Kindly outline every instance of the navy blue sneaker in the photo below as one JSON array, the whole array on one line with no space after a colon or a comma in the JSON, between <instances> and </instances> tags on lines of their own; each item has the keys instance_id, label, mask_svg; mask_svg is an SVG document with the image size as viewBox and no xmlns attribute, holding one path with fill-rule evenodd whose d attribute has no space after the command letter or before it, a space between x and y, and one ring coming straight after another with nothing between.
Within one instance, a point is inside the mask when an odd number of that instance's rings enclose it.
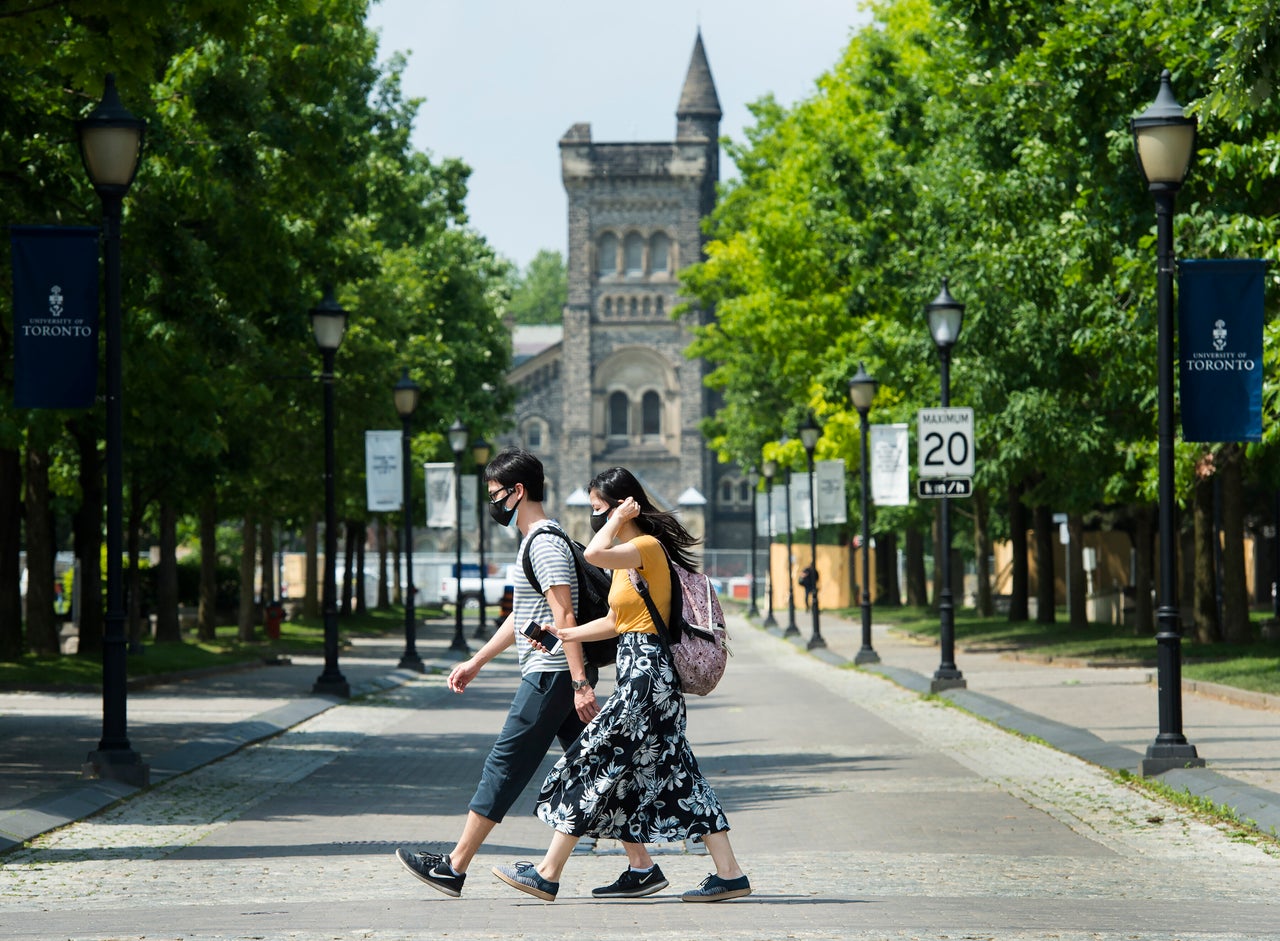
<instances>
[{"instance_id":1,"label":"navy blue sneaker","mask_svg":"<svg viewBox=\"0 0 1280 941\"><path fill-rule=\"evenodd\" d=\"M710 874L697 888L686 892L681 895L681 900L687 902L712 902L732 899L750 895L752 891L748 878L744 875L735 879L727 880L721 878L714 874Z\"/></svg>"},{"instance_id":2,"label":"navy blue sneaker","mask_svg":"<svg viewBox=\"0 0 1280 941\"><path fill-rule=\"evenodd\" d=\"M510 865L494 866L491 871L502 881L521 891L545 901L554 901L558 892L559 883L546 880L537 871L534 863L527 861L519 861Z\"/></svg>"}]
</instances>

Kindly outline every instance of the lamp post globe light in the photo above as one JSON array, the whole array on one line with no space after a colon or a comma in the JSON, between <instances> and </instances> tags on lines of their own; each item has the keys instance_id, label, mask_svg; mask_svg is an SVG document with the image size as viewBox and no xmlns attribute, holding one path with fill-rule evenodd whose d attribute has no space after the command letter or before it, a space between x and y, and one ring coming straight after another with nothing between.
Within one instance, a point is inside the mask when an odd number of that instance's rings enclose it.
<instances>
[{"instance_id":1,"label":"lamp post globe light","mask_svg":"<svg viewBox=\"0 0 1280 941\"><path fill-rule=\"evenodd\" d=\"M773 460L765 460L762 464L762 470L766 483L766 505L768 548L766 555L767 561L767 611L762 626L766 628L776 628L777 624L774 614L774 599L773 590L774 586L772 560L773 530L772 499L773 480L777 473L777 462Z\"/></svg>"},{"instance_id":2,"label":"lamp post globe light","mask_svg":"<svg viewBox=\"0 0 1280 941\"><path fill-rule=\"evenodd\" d=\"M450 650L466 654L470 652L463 633L462 555L462 504L461 481L461 461L468 444L468 429L458 418L450 427L447 433L450 447L455 457L456 556L455 561L455 633L450 646Z\"/></svg>"},{"instance_id":3,"label":"lamp post globe light","mask_svg":"<svg viewBox=\"0 0 1280 941\"><path fill-rule=\"evenodd\" d=\"M149 784L149 768L131 746L127 733L127 656L122 559L123 515L123 443L121 265L121 231L122 203L137 173L146 123L129 112L120 101L112 74L107 74L102 100L87 116L75 123L84 168L100 199L103 212L102 234L105 298L106 420L106 569L107 592L102 655L103 701L103 732L97 749L89 753L83 767L84 776L118 780L138 787Z\"/></svg>"},{"instance_id":4,"label":"lamp post globe light","mask_svg":"<svg viewBox=\"0 0 1280 941\"><path fill-rule=\"evenodd\" d=\"M313 693L349 698L351 689L339 668L338 645L336 568L337 546L335 449L334 366L336 354L344 336L347 322L347 311L337 303L332 288L327 288L321 302L310 310L313 335L322 357L322 373L324 421L324 478L325 548L323 600L322 604L324 667L313 687Z\"/></svg>"},{"instance_id":5,"label":"lamp post globe light","mask_svg":"<svg viewBox=\"0 0 1280 941\"><path fill-rule=\"evenodd\" d=\"M421 391L419 386L410 379L407 368L393 389L393 399L396 410L402 421L402 478L403 500L402 506L403 526L402 541L406 572L405 622L405 648L398 667L424 673L425 667L416 649L415 590L413 574L413 513L411 461L411 420L420 400Z\"/></svg>"},{"instance_id":6,"label":"lamp post globe light","mask_svg":"<svg viewBox=\"0 0 1280 941\"><path fill-rule=\"evenodd\" d=\"M758 488L760 476L756 466L752 465L748 470L747 475L748 484L751 491L752 534L751 539L751 571L750 604L748 614L749 618L759 618L759 612L757 604L758 588L757 581L758 533Z\"/></svg>"},{"instance_id":7,"label":"lamp post globe light","mask_svg":"<svg viewBox=\"0 0 1280 941\"><path fill-rule=\"evenodd\" d=\"M814 473L815 468L814 455L817 443L821 435L821 431L811 411L799 431L802 443L806 453L808 474L811 569L814 586L811 608L812 620L812 633L807 645L809 649L822 648L828 646L821 635L817 584L816 532L818 523L816 509Z\"/></svg>"},{"instance_id":8,"label":"lamp post globe light","mask_svg":"<svg viewBox=\"0 0 1280 941\"><path fill-rule=\"evenodd\" d=\"M1166 69L1160 75L1160 88L1153 105L1130 121L1139 168L1155 200L1157 213L1158 507L1159 573L1157 617L1157 655L1159 730L1141 762L1141 772L1149 777L1175 768L1204 766L1204 761L1182 733L1180 623L1176 594L1176 547L1174 527L1174 416L1173 405L1174 355L1173 278L1176 261L1173 246L1175 197L1188 171L1196 139L1197 118L1186 116L1172 93L1170 72Z\"/></svg>"},{"instance_id":9,"label":"lamp post globe light","mask_svg":"<svg viewBox=\"0 0 1280 941\"><path fill-rule=\"evenodd\" d=\"M491 444L481 436L472 445L472 455L478 472L477 477L478 495L477 506L479 568L480 612L479 621L473 637L483 639L486 635L486 601L485 580L487 571L485 551L485 540L484 519L487 501L485 485L482 472L488 463L491 452Z\"/></svg>"},{"instance_id":10,"label":"lamp post globe light","mask_svg":"<svg viewBox=\"0 0 1280 941\"><path fill-rule=\"evenodd\" d=\"M861 546L862 580L861 615L862 629L861 646L854 659L855 664L874 663L880 662L880 658L872 645L872 623L870 561L868 441L869 423L869 412L879 384L866 372L863 364L859 363L858 370L848 384L851 401L860 418L861 442L861 458L860 467L862 548Z\"/></svg>"},{"instance_id":11,"label":"lamp post globe light","mask_svg":"<svg viewBox=\"0 0 1280 941\"><path fill-rule=\"evenodd\" d=\"M967 684L954 661L954 608L951 573L951 539L949 498L942 496L939 507L941 546L939 603L941 659L931 682L932 692L952 688L965 688ZM940 365L941 407L950 407L950 363L951 351L961 331L965 306L954 299L949 291L947 279L944 278L941 292L925 306L929 330L939 354Z\"/></svg>"}]
</instances>

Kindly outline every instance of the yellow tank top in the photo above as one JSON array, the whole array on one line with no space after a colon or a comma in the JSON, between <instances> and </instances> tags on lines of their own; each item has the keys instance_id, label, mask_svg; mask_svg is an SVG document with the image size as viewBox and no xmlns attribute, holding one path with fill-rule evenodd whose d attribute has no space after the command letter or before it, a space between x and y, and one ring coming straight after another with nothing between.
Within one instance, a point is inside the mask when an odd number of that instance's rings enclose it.
<instances>
[{"instance_id":1,"label":"yellow tank top","mask_svg":"<svg viewBox=\"0 0 1280 941\"><path fill-rule=\"evenodd\" d=\"M627 569L614 570L608 601L615 613L617 633L657 633L644 601L632 584ZM648 583L650 595L660 615L665 619L669 618L671 599L670 570L664 550L656 538L648 535L641 535L630 542L640 551L642 562L637 568L638 572Z\"/></svg>"}]
</instances>

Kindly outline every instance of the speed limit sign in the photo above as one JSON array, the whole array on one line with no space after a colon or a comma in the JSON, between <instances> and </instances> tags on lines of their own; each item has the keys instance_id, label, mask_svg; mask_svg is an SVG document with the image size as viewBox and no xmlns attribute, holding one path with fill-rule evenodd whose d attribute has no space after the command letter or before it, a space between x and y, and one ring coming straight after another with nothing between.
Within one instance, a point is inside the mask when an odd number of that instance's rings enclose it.
<instances>
[{"instance_id":1,"label":"speed limit sign","mask_svg":"<svg viewBox=\"0 0 1280 941\"><path fill-rule=\"evenodd\" d=\"M918 475L922 478L949 477L972 477L974 473L974 414L972 408L965 407L920 409L917 414L918 436Z\"/></svg>"}]
</instances>

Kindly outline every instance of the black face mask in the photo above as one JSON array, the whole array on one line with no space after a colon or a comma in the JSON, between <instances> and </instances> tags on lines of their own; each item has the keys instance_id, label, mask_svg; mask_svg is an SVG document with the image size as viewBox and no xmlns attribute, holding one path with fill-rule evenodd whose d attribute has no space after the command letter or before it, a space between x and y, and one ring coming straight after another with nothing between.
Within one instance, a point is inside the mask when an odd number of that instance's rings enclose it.
<instances>
[{"instance_id":1,"label":"black face mask","mask_svg":"<svg viewBox=\"0 0 1280 941\"><path fill-rule=\"evenodd\" d=\"M605 510L598 512L594 512L590 518L590 522L593 532L599 532L605 525L609 516L609 510Z\"/></svg>"},{"instance_id":2,"label":"black face mask","mask_svg":"<svg viewBox=\"0 0 1280 941\"><path fill-rule=\"evenodd\" d=\"M523 499L521 495L516 501L514 506L507 508L504 501L496 503L490 502L488 507L489 513L494 522L501 526L505 527L509 526L515 517L520 503Z\"/></svg>"}]
</instances>

